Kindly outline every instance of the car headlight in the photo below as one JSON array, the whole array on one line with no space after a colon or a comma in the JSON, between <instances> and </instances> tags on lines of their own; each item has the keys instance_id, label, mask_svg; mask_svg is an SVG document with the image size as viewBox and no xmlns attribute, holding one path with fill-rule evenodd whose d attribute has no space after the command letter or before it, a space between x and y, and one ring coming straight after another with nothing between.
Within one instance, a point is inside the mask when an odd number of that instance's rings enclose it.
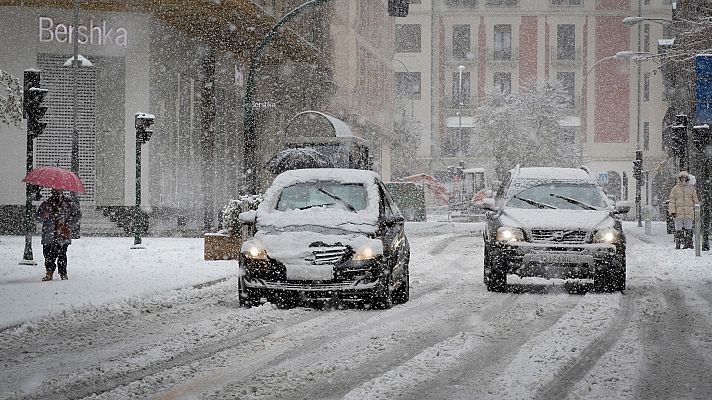
<instances>
[{"instance_id":1,"label":"car headlight","mask_svg":"<svg viewBox=\"0 0 712 400\"><path fill-rule=\"evenodd\" d=\"M374 259L376 256L374 249L369 246L362 246L355 251L352 257L352 260L361 261Z\"/></svg>"},{"instance_id":2,"label":"car headlight","mask_svg":"<svg viewBox=\"0 0 712 400\"><path fill-rule=\"evenodd\" d=\"M620 233L617 229L610 227L612 228L607 228L601 229L595 232L593 238L593 243L617 243L620 239Z\"/></svg>"},{"instance_id":3,"label":"car headlight","mask_svg":"<svg viewBox=\"0 0 712 400\"><path fill-rule=\"evenodd\" d=\"M257 243L248 243L243 249L242 254L247 258L253 260L267 260L267 253L263 246Z\"/></svg>"},{"instance_id":4,"label":"car headlight","mask_svg":"<svg viewBox=\"0 0 712 400\"><path fill-rule=\"evenodd\" d=\"M498 241L509 242L524 241L524 234L522 230L518 228L508 227L499 227L496 234L496 240Z\"/></svg>"}]
</instances>

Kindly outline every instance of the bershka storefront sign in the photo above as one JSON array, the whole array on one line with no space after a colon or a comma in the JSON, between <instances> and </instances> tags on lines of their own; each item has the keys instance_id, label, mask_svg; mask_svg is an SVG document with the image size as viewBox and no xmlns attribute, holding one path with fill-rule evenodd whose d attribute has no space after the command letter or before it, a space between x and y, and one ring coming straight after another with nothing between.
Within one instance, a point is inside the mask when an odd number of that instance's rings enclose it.
<instances>
[{"instance_id":1,"label":"bershka storefront sign","mask_svg":"<svg viewBox=\"0 0 712 400\"><path fill-rule=\"evenodd\" d=\"M88 25L79 25L77 29L72 25L57 23L50 17L39 16L38 19L38 37L40 42L74 43L76 37L79 44L126 47L128 39L128 33L126 29L122 27L115 28L108 26L106 20L102 20L97 23L91 18Z\"/></svg>"}]
</instances>

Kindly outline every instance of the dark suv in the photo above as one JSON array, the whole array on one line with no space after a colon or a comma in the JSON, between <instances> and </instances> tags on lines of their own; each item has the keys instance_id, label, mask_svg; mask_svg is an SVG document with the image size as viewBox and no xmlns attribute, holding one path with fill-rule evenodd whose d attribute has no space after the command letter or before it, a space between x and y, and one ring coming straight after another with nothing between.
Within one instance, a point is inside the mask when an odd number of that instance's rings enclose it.
<instances>
[{"instance_id":1,"label":"dark suv","mask_svg":"<svg viewBox=\"0 0 712 400\"><path fill-rule=\"evenodd\" d=\"M502 292L506 290L507 274L514 274L523 277L535 277L573 279L593 279L595 291L614 291L626 289L626 240L617 214L627 213L631 207L625 202L612 203L587 169L538 167L530 168L516 168L511 171L508 180L500 187L495 200L486 201L484 207L488 209L486 227L484 233L484 283L489 291Z\"/></svg>"},{"instance_id":2,"label":"dark suv","mask_svg":"<svg viewBox=\"0 0 712 400\"><path fill-rule=\"evenodd\" d=\"M378 175L370 171L350 169L326 168L293 170L278 175L266 193L257 210L239 215L243 222L255 225L256 233L244 242L241 249L239 286L240 302L246 306L258 305L263 298L280 306L293 306L302 298L327 300L337 298L343 301L363 302L375 308L389 308L394 303L403 303L409 300L409 263L410 249L404 230L404 219Z\"/></svg>"}]
</instances>

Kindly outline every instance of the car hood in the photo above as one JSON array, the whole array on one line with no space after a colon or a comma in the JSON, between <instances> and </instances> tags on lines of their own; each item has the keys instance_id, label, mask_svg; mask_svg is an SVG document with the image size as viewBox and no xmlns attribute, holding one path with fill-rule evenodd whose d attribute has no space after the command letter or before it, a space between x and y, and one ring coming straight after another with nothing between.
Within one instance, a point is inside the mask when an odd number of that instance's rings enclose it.
<instances>
[{"instance_id":1,"label":"car hood","mask_svg":"<svg viewBox=\"0 0 712 400\"><path fill-rule=\"evenodd\" d=\"M265 249L269 257L286 265L304 265L312 263L313 252L318 249L346 247L348 252L368 245L376 255L383 254L383 246L381 240L372 238L360 233L346 231L323 233L301 230L303 231L273 231L269 233L258 231L254 236L243 243L242 250L246 251L251 245L256 243Z\"/></svg>"},{"instance_id":2,"label":"car hood","mask_svg":"<svg viewBox=\"0 0 712 400\"><path fill-rule=\"evenodd\" d=\"M509 226L527 229L563 229L567 230L580 229L590 230L613 226L615 221L608 210L564 210L505 208L500 216L500 220L503 226Z\"/></svg>"}]
</instances>

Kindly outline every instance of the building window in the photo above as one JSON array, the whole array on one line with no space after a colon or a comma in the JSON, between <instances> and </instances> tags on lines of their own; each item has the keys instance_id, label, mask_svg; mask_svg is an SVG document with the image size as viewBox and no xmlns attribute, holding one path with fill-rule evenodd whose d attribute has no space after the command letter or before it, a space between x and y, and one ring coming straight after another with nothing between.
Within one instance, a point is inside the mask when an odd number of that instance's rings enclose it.
<instances>
[{"instance_id":1,"label":"building window","mask_svg":"<svg viewBox=\"0 0 712 400\"><path fill-rule=\"evenodd\" d=\"M419 100L421 97L421 72L395 72L395 84L396 96L410 99Z\"/></svg>"},{"instance_id":2,"label":"building window","mask_svg":"<svg viewBox=\"0 0 712 400\"><path fill-rule=\"evenodd\" d=\"M486 0L486 5L491 6L518 6L519 4L519 0Z\"/></svg>"},{"instance_id":3,"label":"building window","mask_svg":"<svg viewBox=\"0 0 712 400\"><path fill-rule=\"evenodd\" d=\"M649 101L650 93L650 73L645 73L643 79L643 101Z\"/></svg>"},{"instance_id":4,"label":"building window","mask_svg":"<svg viewBox=\"0 0 712 400\"><path fill-rule=\"evenodd\" d=\"M450 7L476 7L478 1L474 0L446 0L446 5Z\"/></svg>"},{"instance_id":5,"label":"building window","mask_svg":"<svg viewBox=\"0 0 712 400\"><path fill-rule=\"evenodd\" d=\"M649 122L643 122L643 148L645 151L649 150L649 139L650 135L649 128Z\"/></svg>"},{"instance_id":6,"label":"building window","mask_svg":"<svg viewBox=\"0 0 712 400\"><path fill-rule=\"evenodd\" d=\"M646 52L650 52L650 25L648 24L644 24L643 27L643 51Z\"/></svg>"},{"instance_id":7,"label":"building window","mask_svg":"<svg viewBox=\"0 0 712 400\"><path fill-rule=\"evenodd\" d=\"M421 26L418 24L397 24L395 28L396 52L401 53L417 53L421 51Z\"/></svg>"},{"instance_id":8,"label":"building window","mask_svg":"<svg viewBox=\"0 0 712 400\"><path fill-rule=\"evenodd\" d=\"M583 0L551 0L551 4L555 6L580 6L583 4Z\"/></svg>"},{"instance_id":9,"label":"building window","mask_svg":"<svg viewBox=\"0 0 712 400\"><path fill-rule=\"evenodd\" d=\"M470 104L470 72L464 72L460 73L459 71L453 73L452 88L452 101L454 106L466 105ZM460 82L460 75L462 80Z\"/></svg>"},{"instance_id":10,"label":"building window","mask_svg":"<svg viewBox=\"0 0 712 400\"><path fill-rule=\"evenodd\" d=\"M511 93L511 73L499 72L495 72L493 81L494 85L494 91L500 93L507 94Z\"/></svg>"},{"instance_id":11,"label":"building window","mask_svg":"<svg viewBox=\"0 0 712 400\"><path fill-rule=\"evenodd\" d=\"M512 56L512 29L511 25L494 25L494 60L511 60Z\"/></svg>"},{"instance_id":12,"label":"building window","mask_svg":"<svg viewBox=\"0 0 712 400\"><path fill-rule=\"evenodd\" d=\"M566 104L571 108L573 108L575 103L575 72L558 72L557 75L557 80L561 83L563 88L567 95Z\"/></svg>"},{"instance_id":13,"label":"building window","mask_svg":"<svg viewBox=\"0 0 712 400\"><path fill-rule=\"evenodd\" d=\"M576 55L575 25L571 24L561 24L557 26L557 60L574 60Z\"/></svg>"},{"instance_id":14,"label":"building window","mask_svg":"<svg viewBox=\"0 0 712 400\"><path fill-rule=\"evenodd\" d=\"M469 154L470 150L470 138L472 135L472 128L468 127L451 127L446 129L446 136L441 149L441 156L451 157L465 155Z\"/></svg>"},{"instance_id":15,"label":"building window","mask_svg":"<svg viewBox=\"0 0 712 400\"><path fill-rule=\"evenodd\" d=\"M468 54L471 58L470 49L470 25L453 25L453 41L452 45L453 51L453 56L455 59L462 60L468 58Z\"/></svg>"}]
</instances>

